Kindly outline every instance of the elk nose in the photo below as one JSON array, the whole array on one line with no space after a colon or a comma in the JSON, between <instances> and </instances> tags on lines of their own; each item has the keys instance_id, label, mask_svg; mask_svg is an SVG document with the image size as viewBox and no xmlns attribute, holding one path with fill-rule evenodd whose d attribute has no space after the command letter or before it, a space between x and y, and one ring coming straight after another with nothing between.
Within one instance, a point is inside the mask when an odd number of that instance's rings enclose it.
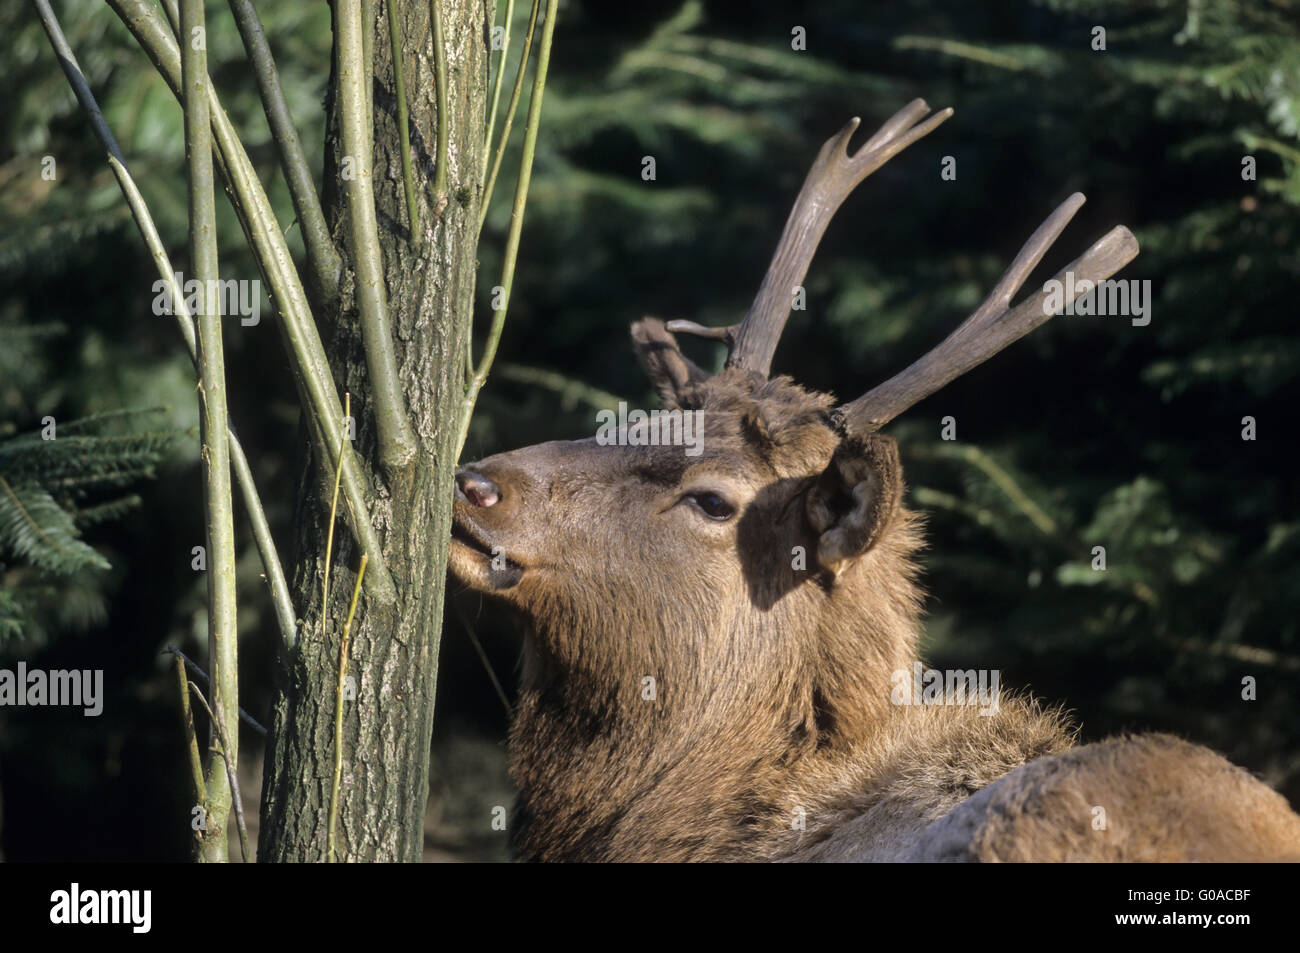
<instances>
[{"instance_id":1,"label":"elk nose","mask_svg":"<svg viewBox=\"0 0 1300 953\"><path fill-rule=\"evenodd\" d=\"M471 506L482 507L490 507L498 503L501 497L501 489L497 484L485 476L472 470L462 469L456 473L457 496Z\"/></svg>"}]
</instances>

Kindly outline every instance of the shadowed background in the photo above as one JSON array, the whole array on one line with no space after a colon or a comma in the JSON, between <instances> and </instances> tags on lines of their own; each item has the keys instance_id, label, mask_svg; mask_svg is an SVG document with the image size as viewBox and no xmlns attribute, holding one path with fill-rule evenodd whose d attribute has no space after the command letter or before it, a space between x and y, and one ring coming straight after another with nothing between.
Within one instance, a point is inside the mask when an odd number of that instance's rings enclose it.
<instances>
[{"instance_id":1,"label":"shadowed background","mask_svg":"<svg viewBox=\"0 0 1300 953\"><path fill-rule=\"evenodd\" d=\"M916 95L957 115L865 182L832 224L807 279L807 310L792 315L773 368L847 400L907 365L975 308L1032 229L1072 190L1090 198L1028 286L1049 276L1117 222L1135 230L1143 252L1119 277L1151 280L1151 324L1137 328L1125 317L1060 317L910 412L896 425L912 505L929 516L927 661L939 668L999 668L1004 683L1073 708L1088 739L1123 730L1168 730L1212 746L1300 802L1300 519L1294 475L1300 179L1300 20L1296 3L909 0L744 6L702 2L622 8L589 0L562 4L510 320L464 454L466 460L542 440L588 436L611 401L654 405L628 346L627 324L644 315L731 324L753 297L798 186L820 144L855 114L869 131ZM203 535L194 375L169 319L152 314L154 273L106 165L28 6L9 3L0 16L0 476L9 488L31 484L21 451L46 414L61 422L133 408L143 413L96 418L52 485L35 515L88 544L39 565L24 557L25 522L13 496L0 491L0 667L104 668L105 713L97 719L62 709L0 709L0 853L6 860L187 858L189 793L168 642L202 660L204 579L189 563ZM504 859L505 834L491 829L492 809L512 799L505 767L505 713L469 631L509 695L518 644L505 618L472 595L450 604L444 639L426 839L429 859ZM62 22L155 214L176 266L187 272L181 110L111 12L90 0L61 3ZM297 404L268 301L258 327L226 327L230 405L279 541L290 539ZM319 158L330 36L326 4L259 5L305 147ZM237 35L224 4L209 3L209 65L299 255L302 247ZM241 536L241 702L264 718L276 631L254 546ZM479 319L486 319L509 209L509 188L498 188L480 251ZM220 206L223 275L255 274L233 214ZM245 806L256 814L261 739L244 731ZM694 358L713 367L721 349L688 340ZM943 417L955 417L956 441L939 438ZM1106 547L1107 571L1090 568L1096 545ZM1245 416L1255 418L1259 439L1241 439ZM956 159L956 180L940 179L943 158Z\"/></svg>"}]
</instances>

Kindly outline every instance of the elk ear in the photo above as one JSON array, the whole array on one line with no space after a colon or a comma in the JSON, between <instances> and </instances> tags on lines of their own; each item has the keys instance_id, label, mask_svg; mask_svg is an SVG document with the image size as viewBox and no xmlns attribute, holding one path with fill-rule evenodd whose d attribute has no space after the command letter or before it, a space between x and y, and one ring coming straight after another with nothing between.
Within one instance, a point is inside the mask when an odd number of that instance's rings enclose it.
<instances>
[{"instance_id":1,"label":"elk ear","mask_svg":"<svg viewBox=\"0 0 1300 953\"><path fill-rule=\"evenodd\" d=\"M695 385L707 379L709 375L682 354L673 334L666 329L662 321L648 317L631 325L631 333L638 358L664 404L671 408L683 406L689 391Z\"/></svg>"},{"instance_id":2,"label":"elk ear","mask_svg":"<svg viewBox=\"0 0 1300 953\"><path fill-rule=\"evenodd\" d=\"M898 509L902 494L902 475L896 442L893 438L874 433L862 438L848 436L840 443L826 469L818 478L806 496L805 507L810 524L820 535L817 551L818 563L836 578L852 560L865 554L878 542Z\"/></svg>"}]
</instances>

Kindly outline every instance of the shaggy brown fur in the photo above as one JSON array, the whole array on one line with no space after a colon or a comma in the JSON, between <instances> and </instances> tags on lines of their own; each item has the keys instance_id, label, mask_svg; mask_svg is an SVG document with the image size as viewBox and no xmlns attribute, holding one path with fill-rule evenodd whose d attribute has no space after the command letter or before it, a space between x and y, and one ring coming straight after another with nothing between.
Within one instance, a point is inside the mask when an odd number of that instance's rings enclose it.
<instances>
[{"instance_id":1,"label":"shaggy brown fur","mask_svg":"<svg viewBox=\"0 0 1300 953\"><path fill-rule=\"evenodd\" d=\"M540 860L1198 859L1283 856L1300 853L1300 821L1276 794L1207 750L1160 735L1075 748L1067 719L1027 699L1003 695L994 714L964 705L891 704L891 676L916 661L921 599L913 556L921 544L920 519L900 506L901 477L892 440L846 440L826 395L807 392L790 381L731 369L706 380L656 321L634 330L642 359L667 406L704 412L703 453L689 457L680 446L600 446L593 440L548 443L488 458L461 472L450 570L464 583L505 603L518 616L525 636L519 703L510 735L511 766L520 794L511 832L521 857ZM700 494L719 496L736 508L731 519L710 518ZM1106 829L1093 829L1098 806L1106 811Z\"/></svg>"}]
</instances>

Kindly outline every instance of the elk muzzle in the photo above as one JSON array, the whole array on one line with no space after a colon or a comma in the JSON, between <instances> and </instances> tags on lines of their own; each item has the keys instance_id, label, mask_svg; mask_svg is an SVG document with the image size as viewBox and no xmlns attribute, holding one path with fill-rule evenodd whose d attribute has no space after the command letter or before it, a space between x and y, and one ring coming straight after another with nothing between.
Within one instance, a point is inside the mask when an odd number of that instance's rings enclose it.
<instances>
[{"instance_id":1,"label":"elk muzzle","mask_svg":"<svg viewBox=\"0 0 1300 953\"><path fill-rule=\"evenodd\" d=\"M452 535L449 553L449 568L458 579L481 591L496 591L513 587L522 579L525 569L520 563L506 555L506 550L498 537L500 520L512 506L507 504L508 491L496 480L477 469L465 467L456 473Z\"/></svg>"}]
</instances>

